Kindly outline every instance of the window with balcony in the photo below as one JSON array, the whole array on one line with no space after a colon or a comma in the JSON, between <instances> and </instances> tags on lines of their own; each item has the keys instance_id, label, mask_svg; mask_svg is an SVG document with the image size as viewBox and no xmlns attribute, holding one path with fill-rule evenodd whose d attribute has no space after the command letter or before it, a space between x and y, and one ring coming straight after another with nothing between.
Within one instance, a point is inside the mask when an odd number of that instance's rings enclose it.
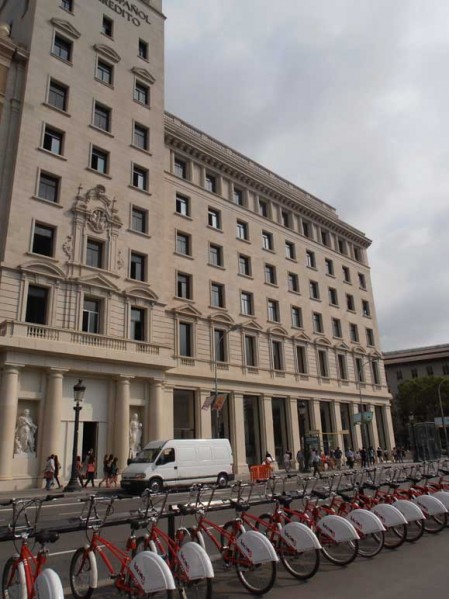
<instances>
[{"instance_id":1,"label":"window with balcony","mask_svg":"<svg viewBox=\"0 0 449 599\"><path fill-rule=\"evenodd\" d=\"M348 378L347 365L346 360L346 356L343 354L337 354L338 371L339 377L342 380L347 380Z\"/></svg>"},{"instance_id":2,"label":"window with balcony","mask_svg":"<svg viewBox=\"0 0 449 599\"><path fill-rule=\"evenodd\" d=\"M146 313L145 309L134 307L131 308L130 331L130 335L131 339L138 341L145 341L145 331Z\"/></svg>"},{"instance_id":3,"label":"window with balcony","mask_svg":"<svg viewBox=\"0 0 449 599\"><path fill-rule=\"evenodd\" d=\"M246 366L252 367L256 367L257 365L256 339L254 336L245 335L244 339L245 357L245 362Z\"/></svg>"},{"instance_id":4,"label":"window with balcony","mask_svg":"<svg viewBox=\"0 0 449 599\"><path fill-rule=\"evenodd\" d=\"M303 374L307 374L308 370L307 369L307 362L306 349L305 347L301 345L297 345L296 348L296 365L298 373Z\"/></svg>"},{"instance_id":5,"label":"window with balcony","mask_svg":"<svg viewBox=\"0 0 449 599\"><path fill-rule=\"evenodd\" d=\"M227 362L226 332L225 330L221 329L214 329L214 347L215 361L224 363Z\"/></svg>"},{"instance_id":6,"label":"window with balcony","mask_svg":"<svg viewBox=\"0 0 449 599\"><path fill-rule=\"evenodd\" d=\"M49 289L47 288L35 285L29 285L27 295L27 299L25 321L29 323L45 325L47 322L47 317L49 298Z\"/></svg>"},{"instance_id":7,"label":"window with balcony","mask_svg":"<svg viewBox=\"0 0 449 599\"><path fill-rule=\"evenodd\" d=\"M192 323L184 322L179 322L179 355L186 357L193 357L193 327Z\"/></svg>"},{"instance_id":8,"label":"window with balcony","mask_svg":"<svg viewBox=\"0 0 449 599\"><path fill-rule=\"evenodd\" d=\"M319 376L326 378L330 377L329 376L329 370L328 365L327 352L324 350L318 350L318 364Z\"/></svg>"},{"instance_id":9,"label":"window with balcony","mask_svg":"<svg viewBox=\"0 0 449 599\"><path fill-rule=\"evenodd\" d=\"M101 310L102 306L100 300L85 297L83 305L82 324L82 331L94 334L98 334L101 333Z\"/></svg>"},{"instance_id":10,"label":"window with balcony","mask_svg":"<svg viewBox=\"0 0 449 599\"><path fill-rule=\"evenodd\" d=\"M283 350L282 343L274 339L271 344L272 348L272 365L274 370L280 371L284 370L283 359Z\"/></svg>"}]
</instances>

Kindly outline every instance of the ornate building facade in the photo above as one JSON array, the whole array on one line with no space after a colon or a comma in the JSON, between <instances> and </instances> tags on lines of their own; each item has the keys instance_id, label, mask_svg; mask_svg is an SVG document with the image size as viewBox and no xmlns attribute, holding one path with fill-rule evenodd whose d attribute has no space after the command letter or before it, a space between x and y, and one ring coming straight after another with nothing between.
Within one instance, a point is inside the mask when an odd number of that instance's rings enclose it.
<instances>
[{"instance_id":1,"label":"ornate building facade","mask_svg":"<svg viewBox=\"0 0 449 599\"><path fill-rule=\"evenodd\" d=\"M161 438L227 436L233 447L236 473L244 472L269 450L279 461L286 448L380 445L389 450L394 445L388 392L383 368L367 254L370 243L364 234L339 219L335 209L164 110L164 19L161 0L109 1L51 0L2 0L0 19L11 27L10 43L19 47L24 86L13 85L9 69L0 128L1 214L6 215L0 226L0 488L28 487L38 482L47 454L58 454L66 478L70 471L74 428L73 387L80 378L86 387L78 449L81 456L92 448L98 456L113 452L122 468L136 447L136 430L142 443ZM356 416L361 411L371 414L361 433ZM17 115L14 128L5 115L9 110ZM212 393L220 410L207 407Z\"/></svg>"}]
</instances>

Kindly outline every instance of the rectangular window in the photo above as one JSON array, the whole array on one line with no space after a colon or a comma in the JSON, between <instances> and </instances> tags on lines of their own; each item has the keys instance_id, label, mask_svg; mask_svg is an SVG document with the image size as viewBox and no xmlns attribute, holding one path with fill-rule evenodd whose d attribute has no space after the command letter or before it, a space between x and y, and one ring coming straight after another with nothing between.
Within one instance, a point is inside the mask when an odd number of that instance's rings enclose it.
<instances>
[{"instance_id":1,"label":"rectangular window","mask_svg":"<svg viewBox=\"0 0 449 599\"><path fill-rule=\"evenodd\" d=\"M132 222L131 226L132 230L137 232L146 234L148 232L148 228L147 224L148 220L148 213L146 210L132 206Z\"/></svg>"},{"instance_id":2,"label":"rectangular window","mask_svg":"<svg viewBox=\"0 0 449 599\"><path fill-rule=\"evenodd\" d=\"M350 328L350 337L351 341L355 342L359 342L359 339L358 328L357 324L352 323L351 322L349 326Z\"/></svg>"},{"instance_id":3,"label":"rectangular window","mask_svg":"<svg viewBox=\"0 0 449 599\"><path fill-rule=\"evenodd\" d=\"M144 191L148 191L149 179L149 171L146 169L137 165L133 164L132 173L132 183L133 187Z\"/></svg>"},{"instance_id":4,"label":"rectangular window","mask_svg":"<svg viewBox=\"0 0 449 599\"><path fill-rule=\"evenodd\" d=\"M269 209L268 202L264 200L260 199L259 200L258 204L259 210L259 214L264 217L267 218L268 218L269 214Z\"/></svg>"},{"instance_id":5,"label":"rectangular window","mask_svg":"<svg viewBox=\"0 0 449 599\"><path fill-rule=\"evenodd\" d=\"M142 281L146 281L146 256L135 252L131 252L130 261L130 278L134 280Z\"/></svg>"},{"instance_id":6,"label":"rectangular window","mask_svg":"<svg viewBox=\"0 0 449 599\"><path fill-rule=\"evenodd\" d=\"M113 66L107 63L100 59L98 59L97 62L96 75L96 79L108 85L112 85L113 81Z\"/></svg>"},{"instance_id":7,"label":"rectangular window","mask_svg":"<svg viewBox=\"0 0 449 599\"><path fill-rule=\"evenodd\" d=\"M193 327L191 323L181 322L179 324L179 352L181 356L192 357L193 355L193 346L192 339Z\"/></svg>"},{"instance_id":8,"label":"rectangular window","mask_svg":"<svg viewBox=\"0 0 449 599\"><path fill-rule=\"evenodd\" d=\"M179 178L186 179L187 177L187 162L179 158L175 157L174 162L174 169L175 175L179 177Z\"/></svg>"},{"instance_id":9,"label":"rectangular window","mask_svg":"<svg viewBox=\"0 0 449 599\"><path fill-rule=\"evenodd\" d=\"M221 229L221 215L219 211L215 209L209 207L208 212L208 225L213 228L217 229Z\"/></svg>"},{"instance_id":10,"label":"rectangular window","mask_svg":"<svg viewBox=\"0 0 449 599\"><path fill-rule=\"evenodd\" d=\"M373 329L369 328L367 328L366 331L366 335L367 345L371 346L375 346L374 335Z\"/></svg>"},{"instance_id":11,"label":"rectangular window","mask_svg":"<svg viewBox=\"0 0 449 599\"><path fill-rule=\"evenodd\" d=\"M184 273L177 273L177 297L187 299L192 299L192 279L191 275Z\"/></svg>"},{"instance_id":12,"label":"rectangular window","mask_svg":"<svg viewBox=\"0 0 449 599\"><path fill-rule=\"evenodd\" d=\"M216 176L209 173L206 173L205 178L205 189L210 192L215 193L217 193L217 178Z\"/></svg>"},{"instance_id":13,"label":"rectangular window","mask_svg":"<svg viewBox=\"0 0 449 599\"><path fill-rule=\"evenodd\" d=\"M149 147L149 129L143 125L134 122L133 143L137 148L148 151Z\"/></svg>"},{"instance_id":14,"label":"rectangular window","mask_svg":"<svg viewBox=\"0 0 449 599\"><path fill-rule=\"evenodd\" d=\"M364 290L366 290L366 278L364 274L362 273L358 273L359 285L360 288Z\"/></svg>"},{"instance_id":15,"label":"rectangular window","mask_svg":"<svg viewBox=\"0 0 449 599\"><path fill-rule=\"evenodd\" d=\"M370 309L370 305L368 301L366 300L362 300L362 310L363 316L370 317L371 315Z\"/></svg>"},{"instance_id":16,"label":"rectangular window","mask_svg":"<svg viewBox=\"0 0 449 599\"><path fill-rule=\"evenodd\" d=\"M64 135L62 132L54 129L46 124L44 132L43 144L43 148L48 151L62 156L63 151L63 147Z\"/></svg>"},{"instance_id":17,"label":"rectangular window","mask_svg":"<svg viewBox=\"0 0 449 599\"><path fill-rule=\"evenodd\" d=\"M101 241L90 239L88 238L86 248L86 265L97 268L103 268L104 260L104 243Z\"/></svg>"},{"instance_id":18,"label":"rectangular window","mask_svg":"<svg viewBox=\"0 0 449 599\"><path fill-rule=\"evenodd\" d=\"M323 350L318 350L318 357L319 375L322 377L326 377L326 379L329 375L328 366L327 356L327 352Z\"/></svg>"},{"instance_id":19,"label":"rectangular window","mask_svg":"<svg viewBox=\"0 0 449 599\"><path fill-rule=\"evenodd\" d=\"M339 376L341 380L348 380L347 371L346 358L344 354L337 354L337 358L338 366Z\"/></svg>"},{"instance_id":20,"label":"rectangular window","mask_svg":"<svg viewBox=\"0 0 449 599\"><path fill-rule=\"evenodd\" d=\"M139 39L138 44L138 56L143 59L147 60L149 55L148 49L149 49L148 43L145 40Z\"/></svg>"},{"instance_id":21,"label":"rectangular window","mask_svg":"<svg viewBox=\"0 0 449 599\"><path fill-rule=\"evenodd\" d=\"M357 380L359 382L365 382L365 377L364 366L363 362L361 358L357 358L355 359L356 369L355 367Z\"/></svg>"},{"instance_id":22,"label":"rectangular window","mask_svg":"<svg viewBox=\"0 0 449 599\"><path fill-rule=\"evenodd\" d=\"M434 373L433 368L431 365L427 365L429 366L426 366L426 370L427 376L433 376Z\"/></svg>"},{"instance_id":23,"label":"rectangular window","mask_svg":"<svg viewBox=\"0 0 449 599\"><path fill-rule=\"evenodd\" d=\"M291 311L292 322L292 326L296 328L302 328L302 313L301 308L296 306L292 306Z\"/></svg>"},{"instance_id":24,"label":"rectangular window","mask_svg":"<svg viewBox=\"0 0 449 599\"><path fill-rule=\"evenodd\" d=\"M45 325L47 321L48 299L48 289L46 288L33 285L29 285L28 289L26 310L25 321L29 323L40 324Z\"/></svg>"},{"instance_id":25,"label":"rectangular window","mask_svg":"<svg viewBox=\"0 0 449 599\"><path fill-rule=\"evenodd\" d=\"M412 368L411 371L411 377L414 378L418 378L418 372L417 368Z\"/></svg>"},{"instance_id":26,"label":"rectangular window","mask_svg":"<svg viewBox=\"0 0 449 599\"><path fill-rule=\"evenodd\" d=\"M347 310L351 311L355 311L355 306L354 299L353 295L349 294L346 294L346 298Z\"/></svg>"},{"instance_id":27,"label":"rectangular window","mask_svg":"<svg viewBox=\"0 0 449 599\"><path fill-rule=\"evenodd\" d=\"M276 370L281 371L285 368L283 366L283 362L282 343L279 341L272 341L272 349L273 369Z\"/></svg>"},{"instance_id":28,"label":"rectangular window","mask_svg":"<svg viewBox=\"0 0 449 599\"><path fill-rule=\"evenodd\" d=\"M380 374L379 370L378 363L377 361L372 361L371 364L371 369L373 381L375 385L379 385L380 383Z\"/></svg>"},{"instance_id":29,"label":"rectangular window","mask_svg":"<svg viewBox=\"0 0 449 599\"><path fill-rule=\"evenodd\" d=\"M332 276L334 276L334 265L332 260L327 258L325 260L326 274Z\"/></svg>"},{"instance_id":30,"label":"rectangular window","mask_svg":"<svg viewBox=\"0 0 449 599\"><path fill-rule=\"evenodd\" d=\"M131 339L138 341L145 341L145 310L140 308L132 307L131 312L130 333Z\"/></svg>"},{"instance_id":31,"label":"rectangular window","mask_svg":"<svg viewBox=\"0 0 449 599\"><path fill-rule=\"evenodd\" d=\"M274 266L269 264L265 264L264 270L265 276L265 283L273 285L276 285L276 270Z\"/></svg>"},{"instance_id":32,"label":"rectangular window","mask_svg":"<svg viewBox=\"0 0 449 599\"><path fill-rule=\"evenodd\" d=\"M302 220L302 230L303 234L306 238L310 238L311 236L311 227L309 222Z\"/></svg>"},{"instance_id":33,"label":"rectangular window","mask_svg":"<svg viewBox=\"0 0 449 599\"><path fill-rule=\"evenodd\" d=\"M351 283L351 279L350 270L348 267L342 265L343 279L346 283Z\"/></svg>"},{"instance_id":34,"label":"rectangular window","mask_svg":"<svg viewBox=\"0 0 449 599\"><path fill-rule=\"evenodd\" d=\"M214 349L215 361L223 363L227 361L226 340L226 331L218 329L214 329Z\"/></svg>"},{"instance_id":35,"label":"rectangular window","mask_svg":"<svg viewBox=\"0 0 449 599\"><path fill-rule=\"evenodd\" d=\"M307 250L306 253L306 263L307 267L316 269L316 263L315 254L313 251Z\"/></svg>"},{"instance_id":36,"label":"rectangular window","mask_svg":"<svg viewBox=\"0 0 449 599\"><path fill-rule=\"evenodd\" d=\"M176 232L176 252L183 255L191 256L191 239L190 235L180 232Z\"/></svg>"},{"instance_id":37,"label":"rectangular window","mask_svg":"<svg viewBox=\"0 0 449 599\"><path fill-rule=\"evenodd\" d=\"M68 93L68 87L52 79L51 78L48 94L48 104L62 111L67 111Z\"/></svg>"},{"instance_id":38,"label":"rectangular window","mask_svg":"<svg viewBox=\"0 0 449 599\"><path fill-rule=\"evenodd\" d=\"M177 213L184 216L190 216L190 201L188 197L183 196L179 194L176 194L176 213Z\"/></svg>"},{"instance_id":39,"label":"rectangular window","mask_svg":"<svg viewBox=\"0 0 449 599\"><path fill-rule=\"evenodd\" d=\"M243 240L248 240L249 238L249 233L248 224L245 222L241 221L237 221L237 238Z\"/></svg>"},{"instance_id":40,"label":"rectangular window","mask_svg":"<svg viewBox=\"0 0 449 599\"><path fill-rule=\"evenodd\" d=\"M332 323L333 337L338 338L342 338L342 330L341 323L340 319L336 318L332 318Z\"/></svg>"},{"instance_id":41,"label":"rectangular window","mask_svg":"<svg viewBox=\"0 0 449 599\"><path fill-rule=\"evenodd\" d=\"M244 206L244 197L243 190L235 187L233 189L233 199L234 203L240 206Z\"/></svg>"},{"instance_id":42,"label":"rectangular window","mask_svg":"<svg viewBox=\"0 0 449 599\"><path fill-rule=\"evenodd\" d=\"M274 300L269 300L267 301L268 313L268 320L272 322L280 322L280 316L279 305L278 301Z\"/></svg>"},{"instance_id":43,"label":"rectangular window","mask_svg":"<svg viewBox=\"0 0 449 599\"><path fill-rule=\"evenodd\" d=\"M113 20L108 17L104 15L103 15L101 32L106 36L112 38L113 36Z\"/></svg>"},{"instance_id":44,"label":"rectangular window","mask_svg":"<svg viewBox=\"0 0 449 599\"><path fill-rule=\"evenodd\" d=\"M281 221L283 226L287 228L290 228L291 226L291 216L289 212L283 210L282 212L281 210Z\"/></svg>"},{"instance_id":45,"label":"rectangular window","mask_svg":"<svg viewBox=\"0 0 449 599\"><path fill-rule=\"evenodd\" d=\"M320 299L319 286L318 282L314 281L310 281L309 284L310 298L313 299Z\"/></svg>"},{"instance_id":46,"label":"rectangular window","mask_svg":"<svg viewBox=\"0 0 449 599\"><path fill-rule=\"evenodd\" d=\"M271 233L264 231L262 231L262 245L263 249L271 251L273 251L273 237Z\"/></svg>"},{"instance_id":47,"label":"rectangular window","mask_svg":"<svg viewBox=\"0 0 449 599\"><path fill-rule=\"evenodd\" d=\"M321 240L322 244L328 247L329 245L330 247L330 237L328 232L324 230L321 230Z\"/></svg>"},{"instance_id":48,"label":"rectangular window","mask_svg":"<svg viewBox=\"0 0 449 599\"><path fill-rule=\"evenodd\" d=\"M297 367L298 373L302 374L306 374L307 372L306 347L299 345L297 346L296 347L296 357Z\"/></svg>"},{"instance_id":49,"label":"rectangular window","mask_svg":"<svg viewBox=\"0 0 449 599\"><path fill-rule=\"evenodd\" d=\"M83 306L82 325L82 330L89 333L96 334L100 334L100 313L101 305L99 300L85 298Z\"/></svg>"},{"instance_id":50,"label":"rectangular window","mask_svg":"<svg viewBox=\"0 0 449 599\"><path fill-rule=\"evenodd\" d=\"M223 248L220 246L214 244L210 244L209 247L209 264L216 266L222 267L223 265Z\"/></svg>"},{"instance_id":51,"label":"rectangular window","mask_svg":"<svg viewBox=\"0 0 449 599\"><path fill-rule=\"evenodd\" d=\"M150 92L148 86L138 81L135 81L134 90L134 100L148 107L149 103Z\"/></svg>"},{"instance_id":52,"label":"rectangular window","mask_svg":"<svg viewBox=\"0 0 449 599\"><path fill-rule=\"evenodd\" d=\"M403 380L403 375L401 370L397 370L399 371L396 371L396 377L398 381L401 380Z\"/></svg>"},{"instance_id":53,"label":"rectangular window","mask_svg":"<svg viewBox=\"0 0 449 599\"><path fill-rule=\"evenodd\" d=\"M55 34L52 51L52 54L65 61L71 62L72 58L72 50L73 46L71 42L58 34Z\"/></svg>"},{"instance_id":54,"label":"rectangular window","mask_svg":"<svg viewBox=\"0 0 449 599\"><path fill-rule=\"evenodd\" d=\"M353 246L353 251L355 260L359 262L362 262L362 252L360 248L356 246Z\"/></svg>"},{"instance_id":55,"label":"rectangular window","mask_svg":"<svg viewBox=\"0 0 449 599\"><path fill-rule=\"evenodd\" d=\"M54 250L55 228L45 225L39 223L35 223L34 228L33 239L32 252L38 254L48 256L54 256Z\"/></svg>"},{"instance_id":56,"label":"rectangular window","mask_svg":"<svg viewBox=\"0 0 449 599\"><path fill-rule=\"evenodd\" d=\"M111 119L111 109L102 105L95 101L94 114L94 126L105 131L110 131Z\"/></svg>"},{"instance_id":57,"label":"rectangular window","mask_svg":"<svg viewBox=\"0 0 449 599\"><path fill-rule=\"evenodd\" d=\"M59 191L60 179L53 175L44 172L40 172L39 180L39 184L38 195L39 197L55 203L57 203L59 198Z\"/></svg>"},{"instance_id":58,"label":"rectangular window","mask_svg":"<svg viewBox=\"0 0 449 599\"><path fill-rule=\"evenodd\" d=\"M249 315L253 315L253 297L252 293L246 292L241 292L241 310L242 314Z\"/></svg>"},{"instance_id":59,"label":"rectangular window","mask_svg":"<svg viewBox=\"0 0 449 599\"><path fill-rule=\"evenodd\" d=\"M250 257L242 255L239 255L238 261L239 267L239 274L242 275L247 276L251 276L251 261Z\"/></svg>"},{"instance_id":60,"label":"rectangular window","mask_svg":"<svg viewBox=\"0 0 449 599\"><path fill-rule=\"evenodd\" d=\"M295 273L288 273L288 290L292 292L299 293L299 279L297 274Z\"/></svg>"},{"instance_id":61,"label":"rectangular window","mask_svg":"<svg viewBox=\"0 0 449 599\"><path fill-rule=\"evenodd\" d=\"M287 241L285 243L285 254L286 258L294 260L296 256L295 253L295 247L294 243Z\"/></svg>"},{"instance_id":62,"label":"rectangular window","mask_svg":"<svg viewBox=\"0 0 449 599\"><path fill-rule=\"evenodd\" d=\"M245 335L244 339L245 355L245 362L246 366L252 367L256 367L257 365L256 342L256 338L252 336Z\"/></svg>"},{"instance_id":63,"label":"rectangular window","mask_svg":"<svg viewBox=\"0 0 449 599\"><path fill-rule=\"evenodd\" d=\"M322 315L319 313L315 313L315 311L312 315L312 317L313 329L314 333L323 333L323 328Z\"/></svg>"},{"instance_id":64,"label":"rectangular window","mask_svg":"<svg viewBox=\"0 0 449 599\"><path fill-rule=\"evenodd\" d=\"M221 307L221 308L225 307L224 294L224 285L217 283L211 283L211 305L215 307Z\"/></svg>"},{"instance_id":65,"label":"rectangular window","mask_svg":"<svg viewBox=\"0 0 449 599\"><path fill-rule=\"evenodd\" d=\"M346 243L343 239L339 238L337 241L337 245L339 253L343 254L347 254L347 247Z\"/></svg>"},{"instance_id":66,"label":"rectangular window","mask_svg":"<svg viewBox=\"0 0 449 599\"><path fill-rule=\"evenodd\" d=\"M73 12L73 0L60 0L60 7L70 12Z\"/></svg>"},{"instance_id":67,"label":"rectangular window","mask_svg":"<svg viewBox=\"0 0 449 599\"><path fill-rule=\"evenodd\" d=\"M329 301L330 305L337 306L338 306L338 297L337 290L334 288L329 287L328 289L329 293Z\"/></svg>"},{"instance_id":68,"label":"rectangular window","mask_svg":"<svg viewBox=\"0 0 449 599\"><path fill-rule=\"evenodd\" d=\"M90 167L98 172L103 174L107 174L109 169L109 156L108 152L96 147L92 147L91 156L91 160Z\"/></svg>"}]
</instances>

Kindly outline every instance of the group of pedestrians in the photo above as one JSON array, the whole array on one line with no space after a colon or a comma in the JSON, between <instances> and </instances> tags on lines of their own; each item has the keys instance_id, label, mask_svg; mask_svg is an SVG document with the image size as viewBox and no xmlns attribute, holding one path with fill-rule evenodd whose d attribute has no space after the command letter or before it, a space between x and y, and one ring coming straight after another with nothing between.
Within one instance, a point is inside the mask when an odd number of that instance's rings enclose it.
<instances>
[{"instance_id":1,"label":"group of pedestrians","mask_svg":"<svg viewBox=\"0 0 449 599\"><path fill-rule=\"evenodd\" d=\"M92 487L95 487L95 482L97 467L96 461L93 449L90 449L82 461L81 456L77 456L75 465L76 475L79 483L82 487L86 488L90 482ZM118 481L118 458L112 455L114 454L104 455L103 464L103 478L99 484L100 488L104 482L107 487L117 487ZM45 489L48 490L57 485L60 490L61 486L59 479L59 474L61 465L56 454L51 454L47 459L44 470Z\"/></svg>"},{"instance_id":2,"label":"group of pedestrians","mask_svg":"<svg viewBox=\"0 0 449 599\"><path fill-rule=\"evenodd\" d=\"M107 488L112 486L117 487L118 469L118 458L113 456L113 454L105 454L103 461L103 478L99 484L100 488L104 482Z\"/></svg>"},{"instance_id":3,"label":"group of pedestrians","mask_svg":"<svg viewBox=\"0 0 449 599\"><path fill-rule=\"evenodd\" d=\"M59 474L61 466L56 454L51 454L47 459L44 470L45 489L49 490L57 484L59 490L61 486L59 479Z\"/></svg>"}]
</instances>

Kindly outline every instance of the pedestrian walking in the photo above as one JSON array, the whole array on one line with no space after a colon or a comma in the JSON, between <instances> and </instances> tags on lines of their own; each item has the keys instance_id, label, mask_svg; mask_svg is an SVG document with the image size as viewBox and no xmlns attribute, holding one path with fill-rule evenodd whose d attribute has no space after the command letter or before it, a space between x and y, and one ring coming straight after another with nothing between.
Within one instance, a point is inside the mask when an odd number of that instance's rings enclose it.
<instances>
[{"instance_id":1,"label":"pedestrian walking","mask_svg":"<svg viewBox=\"0 0 449 599\"><path fill-rule=\"evenodd\" d=\"M83 465L82 461L80 456L77 456L75 465L76 475L79 482L82 487L84 486Z\"/></svg>"},{"instance_id":2,"label":"pedestrian walking","mask_svg":"<svg viewBox=\"0 0 449 599\"><path fill-rule=\"evenodd\" d=\"M51 488L54 476L55 468L55 463L53 457L53 455L50 455L47 459L44 470L44 478L46 482L46 484L45 488L48 492Z\"/></svg>"},{"instance_id":3,"label":"pedestrian walking","mask_svg":"<svg viewBox=\"0 0 449 599\"><path fill-rule=\"evenodd\" d=\"M378 464L379 463L383 463L383 457L384 453L382 448L379 445L376 451Z\"/></svg>"},{"instance_id":4,"label":"pedestrian walking","mask_svg":"<svg viewBox=\"0 0 449 599\"><path fill-rule=\"evenodd\" d=\"M353 451L350 447L346 452L346 462L349 469L353 469L354 468L354 464L355 456Z\"/></svg>"},{"instance_id":5,"label":"pedestrian walking","mask_svg":"<svg viewBox=\"0 0 449 599\"><path fill-rule=\"evenodd\" d=\"M336 468L339 470L341 470L342 462L342 455L343 455L341 450L338 445L334 452L334 456L336 464Z\"/></svg>"},{"instance_id":6,"label":"pedestrian walking","mask_svg":"<svg viewBox=\"0 0 449 599\"><path fill-rule=\"evenodd\" d=\"M374 465L375 463L375 452L373 447L371 446L370 445L368 452L369 465Z\"/></svg>"},{"instance_id":7,"label":"pedestrian walking","mask_svg":"<svg viewBox=\"0 0 449 599\"><path fill-rule=\"evenodd\" d=\"M305 460L304 453L301 448L297 451L296 458L296 459L298 463L298 467L299 471L304 472L305 470Z\"/></svg>"},{"instance_id":8,"label":"pedestrian walking","mask_svg":"<svg viewBox=\"0 0 449 599\"><path fill-rule=\"evenodd\" d=\"M368 461L368 453L365 447L361 447L363 448L360 451L361 468L367 468L369 464Z\"/></svg>"},{"instance_id":9,"label":"pedestrian walking","mask_svg":"<svg viewBox=\"0 0 449 599\"><path fill-rule=\"evenodd\" d=\"M287 473L291 470L292 464L292 453L288 450L286 450L283 457L284 467L284 468Z\"/></svg>"},{"instance_id":10,"label":"pedestrian walking","mask_svg":"<svg viewBox=\"0 0 449 599\"><path fill-rule=\"evenodd\" d=\"M59 473L61 468L61 464L60 463L57 455L53 454L53 458L55 466L54 475L54 480L57 484L58 485L58 489L61 489L61 485L59 479Z\"/></svg>"},{"instance_id":11,"label":"pedestrian walking","mask_svg":"<svg viewBox=\"0 0 449 599\"><path fill-rule=\"evenodd\" d=\"M112 462L110 466L110 486L118 487L117 486L117 482L119 470L118 467L118 458L114 457Z\"/></svg>"},{"instance_id":12,"label":"pedestrian walking","mask_svg":"<svg viewBox=\"0 0 449 599\"><path fill-rule=\"evenodd\" d=\"M85 489L90 481L92 486L92 487L96 487L94 482L96 466L95 459L93 453L89 456L87 463L86 481L84 485Z\"/></svg>"},{"instance_id":13,"label":"pedestrian walking","mask_svg":"<svg viewBox=\"0 0 449 599\"><path fill-rule=\"evenodd\" d=\"M312 458L313 476L317 476L321 479L321 458L316 449L312 449Z\"/></svg>"},{"instance_id":14,"label":"pedestrian walking","mask_svg":"<svg viewBox=\"0 0 449 599\"><path fill-rule=\"evenodd\" d=\"M99 486L100 488L104 482L107 488L108 486L109 488L110 484L111 472L110 472L113 459L113 455L111 454L105 454L104 458L103 459L103 479L99 482Z\"/></svg>"}]
</instances>

